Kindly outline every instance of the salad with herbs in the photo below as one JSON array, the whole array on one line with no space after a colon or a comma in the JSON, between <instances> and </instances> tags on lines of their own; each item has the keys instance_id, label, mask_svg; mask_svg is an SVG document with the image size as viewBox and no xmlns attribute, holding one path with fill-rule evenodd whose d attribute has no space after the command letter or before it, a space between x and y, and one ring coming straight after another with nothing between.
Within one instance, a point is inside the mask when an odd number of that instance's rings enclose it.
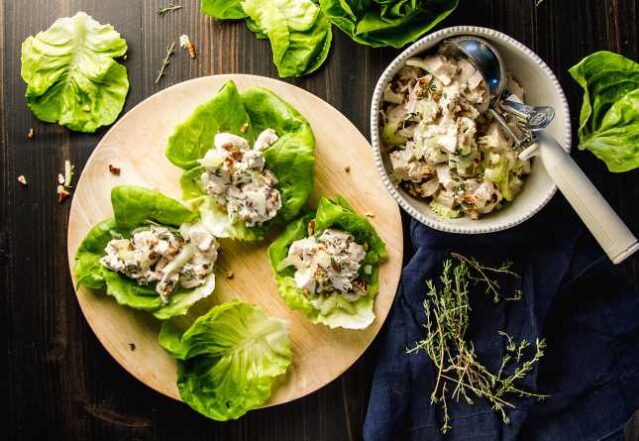
<instances>
[{"instance_id":1,"label":"salad with herbs","mask_svg":"<svg viewBox=\"0 0 639 441\"><path fill-rule=\"evenodd\" d=\"M315 141L310 125L295 109L267 89L253 88L240 93L233 82L227 82L211 100L197 108L192 115L175 129L166 150L166 156L171 162L185 170L181 182L184 197L199 209L203 223L217 237L251 241L260 240L273 225L296 217L309 198L313 188L314 147Z\"/></svg>"},{"instance_id":2,"label":"salad with herbs","mask_svg":"<svg viewBox=\"0 0 639 441\"><path fill-rule=\"evenodd\" d=\"M194 303L212 293L215 287L214 267L218 256L218 241L202 224L197 213L159 192L141 187L122 185L113 188L111 195L114 217L100 222L90 230L77 251L74 272L80 286L103 291L115 298L119 304L150 312L160 320L185 314Z\"/></svg>"},{"instance_id":3,"label":"salad with herbs","mask_svg":"<svg viewBox=\"0 0 639 441\"><path fill-rule=\"evenodd\" d=\"M503 134L487 112L490 102L489 92L481 75L473 65L465 59L452 57L439 52L409 59L385 89L380 117L382 142L387 150L393 182L413 197L428 202L436 215L446 218L466 217L475 219L499 209L504 202L512 201L520 191L531 168L530 160L519 158L511 140ZM523 102L523 89L511 78L508 87Z\"/></svg>"},{"instance_id":4,"label":"salad with herbs","mask_svg":"<svg viewBox=\"0 0 639 441\"><path fill-rule=\"evenodd\" d=\"M324 324L332 328L362 329L368 327L375 318L373 307L379 288L378 276L379 264L387 259L386 247L366 217L360 216L341 195L334 200L321 197L316 212L304 216L290 224L286 229L269 247L269 257L279 292L289 306L304 313L311 322Z\"/></svg>"}]
</instances>

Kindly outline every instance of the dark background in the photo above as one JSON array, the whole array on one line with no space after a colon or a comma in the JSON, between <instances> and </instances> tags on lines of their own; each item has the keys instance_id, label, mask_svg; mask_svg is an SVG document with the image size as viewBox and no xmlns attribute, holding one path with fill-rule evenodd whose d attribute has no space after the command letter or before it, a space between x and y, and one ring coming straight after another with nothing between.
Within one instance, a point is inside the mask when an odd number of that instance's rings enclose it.
<instances>
[{"instance_id":1,"label":"dark background","mask_svg":"<svg viewBox=\"0 0 639 441\"><path fill-rule=\"evenodd\" d=\"M175 83L204 75L240 72L276 77L267 41L257 41L242 23L216 22L199 14L197 1L174 0L185 8L160 18L155 10L169 0L0 0L0 134L0 202L0 322L3 326L2 347L2 396L8 406L0 420L8 439L131 440L141 439L288 440L360 440L376 350L374 345L350 370L320 391L290 404L253 412L235 422L218 423L205 419L184 405L159 395L127 374L100 345L85 321L76 301L67 266L66 236L69 202L59 205L56 201L56 176L69 158L80 171L105 130L92 135L77 134L55 125L39 123L26 107L24 96L25 86L20 77L20 44L27 36L47 28L56 18L84 10L102 23L111 23L129 43L128 67L131 86L125 112L141 100ZM461 5L443 26L463 24L491 27L511 35L536 51L556 72L569 98L575 127L582 94L566 70L592 51L608 49L637 60L639 0L546 0L537 8L534 0L461 0ZM309 78L290 80L336 106L368 137L369 100L377 78L399 50L374 50L359 46L335 28L333 46L327 65ZM577 151L573 154L634 232L639 232L639 173L611 174L590 153ZM159 85L153 83L168 44L183 33L190 35L198 50L198 59L192 62L179 50ZM625 264L638 286L639 254ZM28 178L29 186L23 189L15 179L22 173ZM628 439L638 440L639 432L629 428ZM35 140L26 139L30 127L35 128Z\"/></svg>"}]
</instances>

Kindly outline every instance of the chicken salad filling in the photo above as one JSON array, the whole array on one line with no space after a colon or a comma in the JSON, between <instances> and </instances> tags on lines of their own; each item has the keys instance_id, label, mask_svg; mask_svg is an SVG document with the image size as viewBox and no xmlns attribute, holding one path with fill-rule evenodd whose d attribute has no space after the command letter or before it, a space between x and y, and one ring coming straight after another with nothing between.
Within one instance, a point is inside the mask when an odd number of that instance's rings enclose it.
<instances>
[{"instance_id":1,"label":"chicken salad filling","mask_svg":"<svg viewBox=\"0 0 639 441\"><path fill-rule=\"evenodd\" d=\"M141 286L155 284L155 290L165 304L169 302L172 291L179 285L186 289L190 289L203 285L208 277L212 274L218 254L218 242L210 232L200 224L184 224L178 230L156 225L139 228L133 231L130 238L118 238L110 240L105 247L105 254L99 262L108 269L124 275L134 280Z\"/></svg>"},{"instance_id":2,"label":"chicken salad filling","mask_svg":"<svg viewBox=\"0 0 639 441\"><path fill-rule=\"evenodd\" d=\"M356 242L354 236L346 232L330 228L316 234L311 234L307 237L296 241L291 244L287 256L280 264L280 269L292 266L295 267L294 279L297 288L308 294L319 294L325 296L335 294L343 295L347 300L354 301L367 293L367 285L360 277L360 270L370 274L372 270L371 265L362 265L366 254L366 246Z\"/></svg>"},{"instance_id":3,"label":"chicken salad filling","mask_svg":"<svg viewBox=\"0 0 639 441\"><path fill-rule=\"evenodd\" d=\"M264 151L276 142L279 138L274 129L267 129L259 134L252 149L247 140L239 136L229 133L219 133L215 135L213 149L209 150L200 162L205 169L200 177L202 185L209 195L213 197L217 205L225 209L230 219L234 221L241 220L249 227L260 225L274 218L282 206L280 191L276 187L278 181L275 175L265 167Z\"/></svg>"},{"instance_id":4,"label":"chicken salad filling","mask_svg":"<svg viewBox=\"0 0 639 441\"><path fill-rule=\"evenodd\" d=\"M453 218L465 216L475 219L500 208L504 201L512 201L522 188L525 177L530 173L530 162L519 158L511 140L502 134L496 122L492 120L487 112L491 98L481 74L471 63L462 58L455 58L439 53L419 58L410 58L384 91L382 113L382 140L389 153L392 181L414 197L429 202L434 213L442 217ZM523 100L523 89L510 78L509 88Z\"/></svg>"}]
</instances>

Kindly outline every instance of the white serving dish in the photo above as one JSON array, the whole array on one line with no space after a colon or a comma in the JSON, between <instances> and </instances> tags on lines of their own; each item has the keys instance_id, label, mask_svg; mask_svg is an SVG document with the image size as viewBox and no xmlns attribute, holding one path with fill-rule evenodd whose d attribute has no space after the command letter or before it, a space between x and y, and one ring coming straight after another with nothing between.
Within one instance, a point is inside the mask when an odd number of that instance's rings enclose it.
<instances>
[{"instance_id":1,"label":"white serving dish","mask_svg":"<svg viewBox=\"0 0 639 441\"><path fill-rule=\"evenodd\" d=\"M435 48L439 43L448 38L459 35L475 35L489 41L499 52L508 70L524 86L526 103L532 105L545 105L552 106L556 112L555 120L547 130L566 151L570 151L571 141L571 129L569 109L565 95L556 77L546 63L524 45L504 34L491 29L468 26L459 26L444 29L428 35L412 45L403 52L388 66L379 79L374 91L371 108L371 139L378 171L386 188L403 209L416 219L428 226L443 231L464 234L477 234L494 232L513 227L528 219L546 205L558 189L545 170L538 157L533 162L532 171L527 179L522 190L512 202L504 204L502 208L477 220L467 218L453 219L444 219L437 217L426 203L414 198L391 182L388 156L380 142L379 111L384 88L409 58Z\"/></svg>"}]
</instances>

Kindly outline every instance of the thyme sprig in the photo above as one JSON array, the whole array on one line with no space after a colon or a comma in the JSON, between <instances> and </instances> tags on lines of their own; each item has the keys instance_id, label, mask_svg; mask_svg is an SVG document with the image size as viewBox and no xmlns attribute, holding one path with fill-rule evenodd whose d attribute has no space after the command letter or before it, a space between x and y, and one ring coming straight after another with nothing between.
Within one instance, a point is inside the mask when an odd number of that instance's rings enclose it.
<instances>
[{"instance_id":1,"label":"thyme sprig","mask_svg":"<svg viewBox=\"0 0 639 441\"><path fill-rule=\"evenodd\" d=\"M451 256L460 261L468 265L473 271L469 271L468 277L476 283L480 283L485 285L486 293L492 295L495 303L499 303L501 300L510 301L519 301L523 296L523 292L518 289L511 295L503 295L501 292L501 283L494 277L505 276L510 276L516 279L520 279L520 275L511 270L512 262L507 261L496 267L487 266L480 263L473 257L469 258L460 254L452 252Z\"/></svg>"},{"instance_id":2,"label":"thyme sprig","mask_svg":"<svg viewBox=\"0 0 639 441\"><path fill-rule=\"evenodd\" d=\"M542 399L546 396L522 389L517 383L527 376L543 356L546 342L542 339L536 339L534 345L526 340L516 341L504 331L498 333L505 338L504 355L499 369L496 374L487 369L477 357L473 343L466 338L471 308L469 302L470 283L482 283L490 293L499 292L499 284L491 278L491 274L513 274L508 263L498 267L488 267L474 260L454 253L455 265L451 259L446 259L438 284L431 280L426 281L428 291L424 303L426 336L413 347L407 350L408 353L425 352L434 364L437 373L434 387L430 398L432 404L440 406L442 414L441 432L445 434L452 428L449 410L449 400L462 401L472 405L476 399L486 399L495 411L499 412L504 423L509 423L508 410L514 409L513 396ZM471 269L476 270L481 269L480 276L473 275Z\"/></svg>"},{"instance_id":3,"label":"thyme sprig","mask_svg":"<svg viewBox=\"0 0 639 441\"><path fill-rule=\"evenodd\" d=\"M175 49L176 43L172 42L170 46L167 49L167 51L162 63L161 67L155 80L156 85L164 75L166 69L170 63L171 56L172 57L175 53Z\"/></svg>"},{"instance_id":4,"label":"thyme sprig","mask_svg":"<svg viewBox=\"0 0 639 441\"><path fill-rule=\"evenodd\" d=\"M176 5L171 3L161 7L156 10L158 11L156 11L158 15L162 16L170 12L172 12L180 9L183 7L180 5Z\"/></svg>"}]
</instances>

